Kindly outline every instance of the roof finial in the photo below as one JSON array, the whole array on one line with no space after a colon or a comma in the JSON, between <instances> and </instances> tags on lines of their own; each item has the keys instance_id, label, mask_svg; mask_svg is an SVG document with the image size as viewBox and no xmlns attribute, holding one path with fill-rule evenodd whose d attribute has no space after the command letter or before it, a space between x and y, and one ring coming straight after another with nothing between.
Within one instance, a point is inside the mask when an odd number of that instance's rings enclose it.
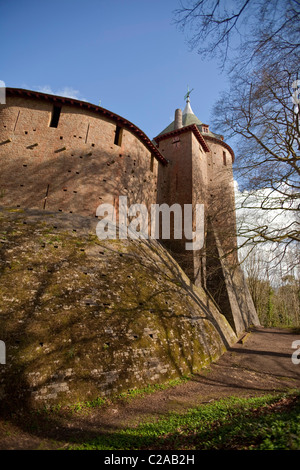
<instances>
[{"instance_id":1,"label":"roof finial","mask_svg":"<svg viewBox=\"0 0 300 470\"><path fill-rule=\"evenodd\" d=\"M191 92L195 89L189 90L189 86L188 88L188 91L184 98L185 100L186 98L186 105L184 111L183 110L183 115L188 114L194 114L190 105L190 96Z\"/></svg>"},{"instance_id":2,"label":"roof finial","mask_svg":"<svg viewBox=\"0 0 300 470\"><path fill-rule=\"evenodd\" d=\"M190 98L189 97L191 93L194 89L190 90L189 91L189 86L187 86L188 92L187 90L187 94L184 96L184 100L185 99L187 103L190 102Z\"/></svg>"}]
</instances>

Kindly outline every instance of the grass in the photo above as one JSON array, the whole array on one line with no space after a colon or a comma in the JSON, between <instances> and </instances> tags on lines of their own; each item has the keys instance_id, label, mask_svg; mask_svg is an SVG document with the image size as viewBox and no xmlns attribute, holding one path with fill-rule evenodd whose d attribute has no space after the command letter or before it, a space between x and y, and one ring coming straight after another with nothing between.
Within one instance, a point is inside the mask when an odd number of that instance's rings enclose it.
<instances>
[{"instance_id":1,"label":"grass","mask_svg":"<svg viewBox=\"0 0 300 470\"><path fill-rule=\"evenodd\" d=\"M147 395L152 394L158 391L167 389L183 384L192 378L192 375L188 376L183 375L179 378L174 379L164 383L160 384L147 385L147 387L130 389L124 392L119 393L114 395L110 398L104 397L99 397L93 400L88 401L78 402L72 405L65 407L66 410L73 412L82 412L119 402L127 402L132 399L145 397ZM64 407L60 405L54 405L51 407L45 408L44 412L48 413L50 412L61 411Z\"/></svg>"},{"instance_id":2,"label":"grass","mask_svg":"<svg viewBox=\"0 0 300 470\"><path fill-rule=\"evenodd\" d=\"M185 413L171 413L154 422L143 423L133 428L128 428L101 435L80 445L73 445L70 449L99 450L138 450L145 449L174 450L233 450L283 450L300 450L300 410L299 391L294 392L250 398L239 398L233 397L220 400L193 408Z\"/></svg>"},{"instance_id":3,"label":"grass","mask_svg":"<svg viewBox=\"0 0 300 470\"><path fill-rule=\"evenodd\" d=\"M193 375L189 376L185 376L185 375L175 379L169 381L165 383L159 384L147 385L146 387L142 388L131 389L116 396L117 400L121 399L128 400L132 398L141 397L154 393L160 390L165 390L176 386L184 383L191 379Z\"/></svg>"}]
</instances>

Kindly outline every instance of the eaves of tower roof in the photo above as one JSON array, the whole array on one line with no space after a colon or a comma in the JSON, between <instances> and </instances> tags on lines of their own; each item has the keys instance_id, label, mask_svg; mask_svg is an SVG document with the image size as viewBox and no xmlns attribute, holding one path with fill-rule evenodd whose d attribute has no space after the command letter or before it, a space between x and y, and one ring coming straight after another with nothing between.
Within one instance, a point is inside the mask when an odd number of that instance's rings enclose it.
<instances>
[{"instance_id":1,"label":"eaves of tower roof","mask_svg":"<svg viewBox=\"0 0 300 470\"><path fill-rule=\"evenodd\" d=\"M197 124L195 125L200 126L203 124L202 123L194 114L190 113L186 113L182 115L182 126L184 127L189 126L192 124ZM174 121L168 125L162 132L160 132L159 136L172 131L175 130L175 121Z\"/></svg>"},{"instance_id":2,"label":"eaves of tower roof","mask_svg":"<svg viewBox=\"0 0 300 470\"><path fill-rule=\"evenodd\" d=\"M178 129L172 130L172 131L161 134L154 138L154 141L158 143L163 140L167 138L179 135L183 133L189 132L193 132L196 138L201 145L205 152L209 152L210 150L204 138L200 132L196 124L195 125L194 123L187 126L182 127Z\"/></svg>"},{"instance_id":3,"label":"eaves of tower roof","mask_svg":"<svg viewBox=\"0 0 300 470\"><path fill-rule=\"evenodd\" d=\"M207 140L220 145L229 151L230 154L232 158L232 163L234 163L235 157L234 152L230 146L225 142L219 138L214 137L213 135L208 135L204 137L207 139Z\"/></svg>"}]
</instances>

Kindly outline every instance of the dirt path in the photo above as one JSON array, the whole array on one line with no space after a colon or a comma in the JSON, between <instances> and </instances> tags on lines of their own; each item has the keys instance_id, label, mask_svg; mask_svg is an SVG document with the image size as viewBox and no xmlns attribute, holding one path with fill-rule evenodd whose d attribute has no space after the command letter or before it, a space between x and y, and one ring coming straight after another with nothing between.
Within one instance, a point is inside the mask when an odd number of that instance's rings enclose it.
<instances>
[{"instance_id":1,"label":"dirt path","mask_svg":"<svg viewBox=\"0 0 300 470\"><path fill-rule=\"evenodd\" d=\"M93 410L85 414L81 412L70 415L51 415L33 420L21 419L17 416L0 420L0 449L52 449L65 447L74 442L80 443L101 433L111 432L125 426L132 425L147 419L154 419L170 411L182 411L196 405L229 396L252 396L280 390L300 388L300 366L292 363L292 343L296 340L300 340L300 336L287 330L271 328L256 328L245 339L244 343L238 343L224 354L221 359L186 383L142 398L138 398L125 402L116 402L107 407Z\"/></svg>"}]
</instances>

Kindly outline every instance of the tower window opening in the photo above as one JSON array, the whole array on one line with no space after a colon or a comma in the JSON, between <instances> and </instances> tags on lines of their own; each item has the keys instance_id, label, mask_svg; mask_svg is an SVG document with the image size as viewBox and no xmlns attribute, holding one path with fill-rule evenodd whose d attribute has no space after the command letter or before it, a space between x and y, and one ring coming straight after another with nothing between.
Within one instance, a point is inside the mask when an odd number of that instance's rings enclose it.
<instances>
[{"instance_id":1,"label":"tower window opening","mask_svg":"<svg viewBox=\"0 0 300 470\"><path fill-rule=\"evenodd\" d=\"M122 142L122 138L123 130L120 126L117 125L116 127L114 143L116 145L121 146Z\"/></svg>"},{"instance_id":2,"label":"tower window opening","mask_svg":"<svg viewBox=\"0 0 300 470\"><path fill-rule=\"evenodd\" d=\"M150 166L150 171L153 172L154 170L154 155L151 155Z\"/></svg>"},{"instance_id":3,"label":"tower window opening","mask_svg":"<svg viewBox=\"0 0 300 470\"><path fill-rule=\"evenodd\" d=\"M226 153L227 152L223 151L223 163L226 167L227 164L226 159Z\"/></svg>"},{"instance_id":4,"label":"tower window opening","mask_svg":"<svg viewBox=\"0 0 300 470\"><path fill-rule=\"evenodd\" d=\"M52 110L51 119L49 126L50 127L58 128L56 127L58 127L59 117L60 119L61 108L60 106L56 106L54 105Z\"/></svg>"},{"instance_id":5,"label":"tower window opening","mask_svg":"<svg viewBox=\"0 0 300 470\"><path fill-rule=\"evenodd\" d=\"M46 193L44 199L43 209L45 210L48 196L49 194L49 186L50 186L48 183Z\"/></svg>"}]
</instances>

